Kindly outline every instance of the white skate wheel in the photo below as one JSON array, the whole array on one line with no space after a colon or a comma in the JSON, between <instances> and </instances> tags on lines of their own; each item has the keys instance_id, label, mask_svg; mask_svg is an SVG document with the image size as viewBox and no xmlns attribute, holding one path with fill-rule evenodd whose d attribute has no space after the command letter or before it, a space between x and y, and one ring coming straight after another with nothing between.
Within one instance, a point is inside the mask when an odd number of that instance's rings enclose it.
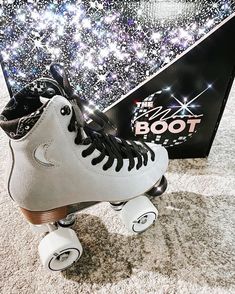
<instances>
[{"instance_id":1,"label":"white skate wheel","mask_svg":"<svg viewBox=\"0 0 235 294\"><path fill-rule=\"evenodd\" d=\"M143 232L149 228L150 226L154 224L158 216L158 211L156 208L149 199L145 196L140 196L135 198L128 201L123 207L120 213L122 219L124 223L130 232L139 233Z\"/></svg>"},{"instance_id":2,"label":"white skate wheel","mask_svg":"<svg viewBox=\"0 0 235 294\"><path fill-rule=\"evenodd\" d=\"M42 239L40 243L38 248L41 261L44 267L52 271L60 271L65 269L69 267L80 258L83 250L80 242L76 234L72 229L59 227L57 230L51 232Z\"/></svg>"},{"instance_id":3,"label":"white skate wheel","mask_svg":"<svg viewBox=\"0 0 235 294\"><path fill-rule=\"evenodd\" d=\"M48 226L44 224L40 225L35 225L30 223L29 226L30 224L30 228L32 232L41 234L49 232L49 230Z\"/></svg>"}]
</instances>

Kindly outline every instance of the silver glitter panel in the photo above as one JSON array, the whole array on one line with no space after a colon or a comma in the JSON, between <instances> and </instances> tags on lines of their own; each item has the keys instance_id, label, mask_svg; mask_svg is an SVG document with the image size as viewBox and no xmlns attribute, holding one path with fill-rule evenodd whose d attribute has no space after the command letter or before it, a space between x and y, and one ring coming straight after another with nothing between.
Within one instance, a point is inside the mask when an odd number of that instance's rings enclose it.
<instances>
[{"instance_id":1,"label":"silver glitter panel","mask_svg":"<svg viewBox=\"0 0 235 294\"><path fill-rule=\"evenodd\" d=\"M181 1L146 0L136 1L78 1L67 0L63 1L52 0L48 1L13 1L9 1L0 1L0 49L6 74L13 93L17 91L35 78L49 75L48 69L51 62L59 62L63 64L69 69L72 83L80 94L96 104L102 109L110 105L172 60L206 34L224 19L235 11L235 1Z\"/></svg>"}]
</instances>

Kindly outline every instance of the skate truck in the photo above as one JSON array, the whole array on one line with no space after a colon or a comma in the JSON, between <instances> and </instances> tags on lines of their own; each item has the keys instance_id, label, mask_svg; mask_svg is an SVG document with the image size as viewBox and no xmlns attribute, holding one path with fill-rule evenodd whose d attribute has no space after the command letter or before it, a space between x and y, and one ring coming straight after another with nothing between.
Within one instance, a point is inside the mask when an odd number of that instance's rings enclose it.
<instances>
[{"instance_id":1,"label":"skate truck","mask_svg":"<svg viewBox=\"0 0 235 294\"><path fill-rule=\"evenodd\" d=\"M75 213L85 208L103 201L109 202L114 210L119 214L128 230L134 233L142 233L156 222L158 214L157 208L153 205L148 196L159 196L165 191L167 184L164 174L168 165L168 155L165 148L157 144L122 139L115 136L115 128L107 116L79 95L71 85L64 69L58 64L51 64L51 70L52 78L40 78L29 84L12 97L0 115L0 125L9 138L9 150L10 155L7 186L9 194L20 208L23 214L35 231L46 234L39 244L39 253L43 266L52 271L60 271L66 269L80 258L83 250L75 231L70 228L75 221ZM107 134L106 129L111 130Z\"/></svg>"}]
</instances>

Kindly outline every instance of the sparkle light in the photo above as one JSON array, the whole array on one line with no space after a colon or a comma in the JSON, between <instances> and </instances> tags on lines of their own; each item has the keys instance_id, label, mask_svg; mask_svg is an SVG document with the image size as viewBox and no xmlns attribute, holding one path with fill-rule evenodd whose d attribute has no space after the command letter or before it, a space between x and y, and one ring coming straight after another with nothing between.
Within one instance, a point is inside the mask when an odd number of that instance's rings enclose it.
<instances>
[{"instance_id":1,"label":"sparkle light","mask_svg":"<svg viewBox=\"0 0 235 294\"><path fill-rule=\"evenodd\" d=\"M141 59L142 58L145 56L145 52L143 51L137 51L136 54L137 58Z\"/></svg>"},{"instance_id":2,"label":"sparkle light","mask_svg":"<svg viewBox=\"0 0 235 294\"><path fill-rule=\"evenodd\" d=\"M85 18L84 20L83 18L82 25L85 29L86 28L91 28L91 23L90 19Z\"/></svg>"},{"instance_id":3,"label":"sparkle light","mask_svg":"<svg viewBox=\"0 0 235 294\"><path fill-rule=\"evenodd\" d=\"M9 54L3 51L2 50L2 55L3 61L7 61L6 62L9 60L10 56Z\"/></svg>"},{"instance_id":4,"label":"sparkle light","mask_svg":"<svg viewBox=\"0 0 235 294\"><path fill-rule=\"evenodd\" d=\"M207 27L211 27L214 23L214 21L215 20L211 19L207 21L206 25Z\"/></svg>"},{"instance_id":5,"label":"sparkle light","mask_svg":"<svg viewBox=\"0 0 235 294\"><path fill-rule=\"evenodd\" d=\"M171 87L168 87L163 90L167 91L171 91ZM162 92L161 90L160 93Z\"/></svg>"},{"instance_id":6,"label":"sparkle light","mask_svg":"<svg viewBox=\"0 0 235 294\"><path fill-rule=\"evenodd\" d=\"M101 57L105 57L103 58L108 57L109 53L109 52L108 48L102 48L100 51L100 53Z\"/></svg>"},{"instance_id":7,"label":"sparkle light","mask_svg":"<svg viewBox=\"0 0 235 294\"><path fill-rule=\"evenodd\" d=\"M159 41L159 40L161 37L161 33L159 32L154 32L151 37L155 42Z\"/></svg>"}]
</instances>

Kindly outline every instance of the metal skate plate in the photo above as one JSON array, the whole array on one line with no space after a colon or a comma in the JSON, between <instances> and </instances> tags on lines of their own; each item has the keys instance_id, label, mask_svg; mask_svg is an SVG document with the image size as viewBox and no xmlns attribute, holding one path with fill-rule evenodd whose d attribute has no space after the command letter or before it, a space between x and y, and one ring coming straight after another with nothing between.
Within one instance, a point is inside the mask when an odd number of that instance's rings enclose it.
<instances>
[{"instance_id":1,"label":"metal skate plate","mask_svg":"<svg viewBox=\"0 0 235 294\"><path fill-rule=\"evenodd\" d=\"M90 207L95 205L101 202L98 201L88 201L90 202L85 202L74 204L69 206L68 211L69 209L68 214L73 213L75 213L83 210Z\"/></svg>"},{"instance_id":2,"label":"metal skate plate","mask_svg":"<svg viewBox=\"0 0 235 294\"><path fill-rule=\"evenodd\" d=\"M157 197L160 196L166 191L167 187L167 180L165 176L163 176L160 181L160 183L155 185L152 189L149 190L146 194L149 196Z\"/></svg>"}]
</instances>

